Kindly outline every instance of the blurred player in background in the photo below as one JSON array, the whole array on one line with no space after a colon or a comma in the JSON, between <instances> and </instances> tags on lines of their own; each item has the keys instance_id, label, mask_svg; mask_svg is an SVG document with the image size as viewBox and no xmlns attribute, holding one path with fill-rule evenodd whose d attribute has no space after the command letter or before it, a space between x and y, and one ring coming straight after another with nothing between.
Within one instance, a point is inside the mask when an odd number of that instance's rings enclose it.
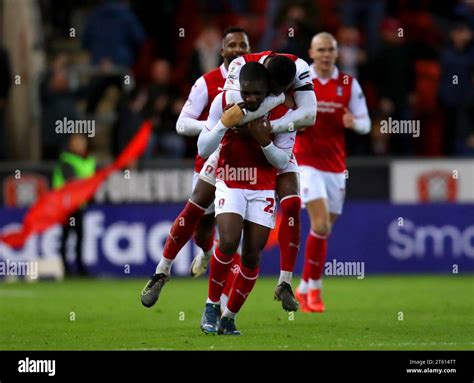
<instances>
[{"instance_id":1,"label":"blurred player in background","mask_svg":"<svg viewBox=\"0 0 474 383\"><path fill-rule=\"evenodd\" d=\"M253 120L248 127L237 131L231 129L243 119L244 114L237 104L224 112L224 108L228 103L228 92L224 91L215 98L211 107L207 125L200 135L198 142L199 153L204 157L210 156L220 145L216 170L216 190L215 195L216 217L219 234L219 243L211 260L208 295L201 323L201 330L206 334L241 335L235 325L235 317L250 294L258 277L261 252L275 223L275 193L277 169L282 169L287 166L292 156L295 133L278 133L270 138L271 129L269 123L262 119ZM256 111L270 90L268 70L261 64L254 61L244 64L239 74L241 97L247 110ZM221 318L220 298L233 260L243 233L242 263ZM255 169L255 173L246 179L242 177L237 179L227 174L227 169ZM293 66L293 77L296 70L295 65L290 61Z\"/></svg>"},{"instance_id":2,"label":"blurred player in background","mask_svg":"<svg viewBox=\"0 0 474 383\"><path fill-rule=\"evenodd\" d=\"M342 211L345 193L346 166L345 161L345 129L351 129L360 134L369 134L371 124L364 95L359 83L355 78L339 71L335 64L338 55L337 42L331 34L324 32L314 35L309 52L313 62L310 69L315 91L318 98L318 116L316 124L298 133L294 152L300 168L301 195L311 222L311 228L306 241L304 269L302 279L295 293L304 312L324 312L325 308L321 295L323 270L327 253L327 243L332 226Z\"/></svg>"}]
</instances>

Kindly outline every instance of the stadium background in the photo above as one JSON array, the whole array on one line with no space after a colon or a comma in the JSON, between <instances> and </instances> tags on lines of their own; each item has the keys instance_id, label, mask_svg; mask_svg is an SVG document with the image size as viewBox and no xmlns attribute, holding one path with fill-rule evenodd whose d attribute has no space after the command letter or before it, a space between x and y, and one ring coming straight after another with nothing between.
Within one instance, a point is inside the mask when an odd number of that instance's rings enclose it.
<instances>
[{"instance_id":1,"label":"stadium background","mask_svg":"<svg viewBox=\"0 0 474 383\"><path fill-rule=\"evenodd\" d=\"M335 227L329 247L329 260L365 261L367 273L452 271L457 264L460 272L474 271L474 205L474 164L473 79L474 55L472 39L473 3L468 1L240 1L67 1L3 0L1 11L2 30L1 157L0 172L1 192L0 227L5 230L20 222L26 208L50 188L52 170L67 136L54 133L54 121L64 118L95 121L95 136L90 140L92 151L102 165L110 162L133 136L144 118L152 118L155 133L143 159L131 169L130 178L117 172L96 195L86 217L85 260L93 274L123 275L123 265L130 265L130 275L147 275L158 260L168 227L189 195L195 139L176 135L175 122L192 83L201 74L219 65L220 33L228 25L239 25L248 31L253 52L268 49L293 53L308 60L307 49L314 33L323 29L337 36L340 51L339 68L359 79L366 95L373 126L370 136L357 136L348 132L348 181L346 210ZM42 235L33 237L24 248L16 252L0 244L0 259L46 259L58 257L60 227L55 227ZM381 133L380 123L389 118L419 122L420 136ZM274 237L270 238L262 269L263 274L278 272L278 251ZM184 276L196 248L190 243L183 250L173 270ZM129 20L125 28L114 21L114 11ZM308 230L307 216L303 211L303 239ZM304 257L299 257L298 272Z\"/></svg>"}]
</instances>

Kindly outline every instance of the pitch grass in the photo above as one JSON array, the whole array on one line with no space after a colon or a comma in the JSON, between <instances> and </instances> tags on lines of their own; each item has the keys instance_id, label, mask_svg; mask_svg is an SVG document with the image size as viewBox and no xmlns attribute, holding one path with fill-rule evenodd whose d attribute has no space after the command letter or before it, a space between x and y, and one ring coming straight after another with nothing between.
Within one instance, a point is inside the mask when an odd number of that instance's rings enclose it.
<instances>
[{"instance_id":1,"label":"pitch grass","mask_svg":"<svg viewBox=\"0 0 474 383\"><path fill-rule=\"evenodd\" d=\"M306 314L299 312L292 316L282 310L281 305L272 299L276 278L261 278L236 321L243 335L239 337L212 336L201 333L199 325L207 290L207 279L172 278L165 287L157 305L151 309L143 308L138 295L147 279L99 280L71 280L64 282L52 282L0 284L0 349L13 350L161 349L166 350L354 350L445 350L474 349L473 323L474 319L474 278L470 275L452 275L448 276L379 276L358 280L354 278L325 278L324 295L327 311L323 314Z\"/></svg>"}]
</instances>

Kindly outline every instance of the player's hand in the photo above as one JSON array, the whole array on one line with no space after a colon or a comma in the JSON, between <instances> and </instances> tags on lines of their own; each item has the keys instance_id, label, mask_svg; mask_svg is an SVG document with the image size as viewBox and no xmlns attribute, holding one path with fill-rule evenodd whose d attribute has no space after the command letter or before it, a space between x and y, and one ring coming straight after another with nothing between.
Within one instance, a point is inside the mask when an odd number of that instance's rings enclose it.
<instances>
[{"instance_id":1,"label":"player's hand","mask_svg":"<svg viewBox=\"0 0 474 383\"><path fill-rule=\"evenodd\" d=\"M296 104L294 99L292 95L287 93L285 93L285 100L283 104L286 108L291 109L296 109Z\"/></svg>"},{"instance_id":2,"label":"player's hand","mask_svg":"<svg viewBox=\"0 0 474 383\"><path fill-rule=\"evenodd\" d=\"M355 125L355 119L353 114L346 108L344 108L344 113L342 117L342 121L345 128L354 129Z\"/></svg>"},{"instance_id":3,"label":"player's hand","mask_svg":"<svg viewBox=\"0 0 474 383\"><path fill-rule=\"evenodd\" d=\"M234 104L231 107L224 111L221 117L221 121L224 126L228 128L231 128L235 126L241 121L244 116L244 114L239 105Z\"/></svg>"},{"instance_id":4,"label":"player's hand","mask_svg":"<svg viewBox=\"0 0 474 383\"><path fill-rule=\"evenodd\" d=\"M271 126L269 122L262 117L248 123L248 129L251 136L258 142L260 146L267 146L271 141L270 136L271 130Z\"/></svg>"}]
</instances>

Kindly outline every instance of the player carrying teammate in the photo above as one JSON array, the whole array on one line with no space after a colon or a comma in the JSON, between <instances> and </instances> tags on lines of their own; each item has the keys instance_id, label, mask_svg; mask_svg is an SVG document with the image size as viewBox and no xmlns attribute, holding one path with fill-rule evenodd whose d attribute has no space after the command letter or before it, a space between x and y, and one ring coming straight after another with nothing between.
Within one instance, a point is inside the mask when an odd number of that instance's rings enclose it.
<instances>
[{"instance_id":1,"label":"player carrying teammate","mask_svg":"<svg viewBox=\"0 0 474 383\"><path fill-rule=\"evenodd\" d=\"M260 256L275 222L275 193L277 169L282 169L287 166L292 156L295 133L277 133L270 139L271 126L262 119L254 120L247 129L241 129L236 132L232 128L239 123L243 116L242 110L236 104L224 112L224 108L228 103L229 91L225 91L216 97L212 104L206 128L200 135L198 142L199 153L204 157L208 156L219 147L216 175L216 191L215 195L216 217L219 234L219 243L211 260L208 297L201 322L201 328L204 333L231 335L241 335L235 325L234 319L254 287L258 275ZM247 110L254 111L259 107L269 90L269 81L268 72L262 64L255 62L249 62L243 66L239 74L241 96ZM221 317L220 297L236 251L243 233L242 262L227 304ZM236 178L227 175L254 168L255 172L243 172L239 174L253 174L252 178ZM292 62L287 59L293 66L293 76L296 69Z\"/></svg>"},{"instance_id":2,"label":"player carrying teammate","mask_svg":"<svg viewBox=\"0 0 474 383\"><path fill-rule=\"evenodd\" d=\"M224 89L238 99L239 93L239 72L245 63L254 61L264 64L269 72L272 92L277 93L286 91L292 93L296 107L289 111L281 117L271 121L271 129L273 133L291 132L314 124L316 116L316 98L310 76L308 64L296 56L287 54L279 54L271 51L244 55L234 60L229 67L229 72ZM295 311L299 308L291 288L292 274L295 264L300 242L300 217L301 201L299 196L298 167L294 157L292 157L286 168L278 170L276 189L282 213L282 217L278 234L278 239L281 257L280 262L280 275L275 292L275 299L281 301L283 309L290 311ZM289 66L285 63L290 60L294 62L296 71L289 83L282 81L288 73Z\"/></svg>"},{"instance_id":3,"label":"player carrying teammate","mask_svg":"<svg viewBox=\"0 0 474 383\"><path fill-rule=\"evenodd\" d=\"M296 291L296 295L304 312L324 312L325 308L321 295L323 270L327 253L327 243L332 226L342 211L345 193L345 129L351 129L360 134L367 134L370 130L371 123L362 89L356 79L339 71L335 64L338 53L336 40L331 34L323 32L314 36L310 49L310 57L314 60L310 69L315 91L318 96L318 116L316 124L298 133L294 152L300 167L301 195L311 222L311 228L306 241L304 269L302 279Z\"/></svg>"}]
</instances>

